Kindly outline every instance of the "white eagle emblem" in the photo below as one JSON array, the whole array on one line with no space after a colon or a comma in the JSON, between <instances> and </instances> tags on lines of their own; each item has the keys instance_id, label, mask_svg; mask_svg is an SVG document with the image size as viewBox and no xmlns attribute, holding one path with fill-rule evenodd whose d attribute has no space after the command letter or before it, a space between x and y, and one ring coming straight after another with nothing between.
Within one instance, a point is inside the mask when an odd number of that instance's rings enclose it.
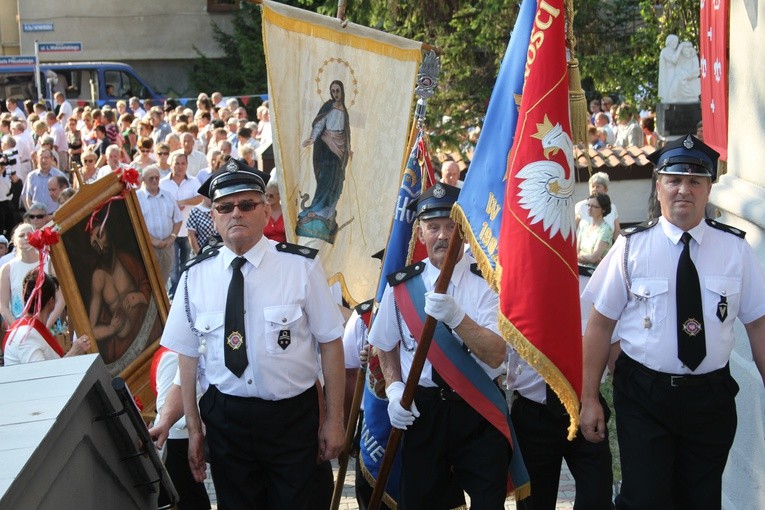
<instances>
[{"instance_id":1,"label":"white eagle emblem","mask_svg":"<svg viewBox=\"0 0 765 510\"><path fill-rule=\"evenodd\" d=\"M543 123L537 125L538 132L530 136L541 140L545 159L561 150L566 158L567 169L555 161L543 160L533 162L523 167L515 176L522 181L519 186L519 205L529 211L528 216L532 225L542 221L544 230L549 230L550 239L559 232L565 241L570 237L573 243L574 219L573 213L574 171L573 144L571 138L563 129L560 123L553 126L546 114Z\"/></svg>"}]
</instances>

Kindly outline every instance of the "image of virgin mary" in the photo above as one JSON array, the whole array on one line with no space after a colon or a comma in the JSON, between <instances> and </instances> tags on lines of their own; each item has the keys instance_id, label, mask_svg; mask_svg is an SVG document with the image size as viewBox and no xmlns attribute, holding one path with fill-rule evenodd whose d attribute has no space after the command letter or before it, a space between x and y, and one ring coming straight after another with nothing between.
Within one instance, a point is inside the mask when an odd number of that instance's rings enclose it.
<instances>
[{"instance_id":1,"label":"image of virgin mary","mask_svg":"<svg viewBox=\"0 0 765 510\"><path fill-rule=\"evenodd\" d=\"M348 113L345 104L345 92L343 82L335 79L330 85L331 98L322 105L312 123L312 129L309 138L303 142L303 148L313 144L313 168L316 181L316 188L311 205L305 206L310 198L309 194L301 194L301 207L296 228L296 235L321 239L333 244L338 228L336 218L337 214L336 207L342 193L346 168L351 152L351 137Z\"/></svg>"}]
</instances>

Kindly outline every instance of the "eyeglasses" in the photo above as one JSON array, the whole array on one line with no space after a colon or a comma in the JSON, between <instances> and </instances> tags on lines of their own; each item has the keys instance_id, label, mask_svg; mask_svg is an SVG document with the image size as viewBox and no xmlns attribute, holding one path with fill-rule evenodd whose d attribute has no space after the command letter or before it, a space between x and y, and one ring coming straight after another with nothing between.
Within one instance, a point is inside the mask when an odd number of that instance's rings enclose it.
<instances>
[{"instance_id":1,"label":"eyeglasses","mask_svg":"<svg viewBox=\"0 0 765 510\"><path fill-rule=\"evenodd\" d=\"M158 152L157 154L160 156L168 156L169 154L169 152Z\"/></svg>"},{"instance_id":2,"label":"eyeglasses","mask_svg":"<svg viewBox=\"0 0 765 510\"><path fill-rule=\"evenodd\" d=\"M94 163L97 161L94 159L83 159L83 162L86 163Z\"/></svg>"},{"instance_id":3,"label":"eyeglasses","mask_svg":"<svg viewBox=\"0 0 765 510\"><path fill-rule=\"evenodd\" d=\"M46 217L48 215L41 214L37 215L29 214L26 216L30 219L42 219Z\"/></svg>"},{"instance_id":4,"label":"eyeglasses","mask_svg":"<svg viewBox=\"0 0 765 510\"><path fill-rule=\"evenodd\" d=\"M214 206L215 210L220 214L229 214L233 212L235 207L238 207L241 212L247 212L253 210L263 203L262 201L247 200L238 202L229 202L218 204Z\"/></svg>"}]
</instances>

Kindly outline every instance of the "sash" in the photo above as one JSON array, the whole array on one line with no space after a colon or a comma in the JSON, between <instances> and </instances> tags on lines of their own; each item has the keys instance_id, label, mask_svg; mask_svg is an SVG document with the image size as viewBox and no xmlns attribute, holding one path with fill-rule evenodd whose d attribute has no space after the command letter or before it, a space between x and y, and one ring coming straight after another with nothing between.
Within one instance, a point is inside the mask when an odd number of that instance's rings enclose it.
<instances>
[{"instance_id":1,"label":"sash","mask_svg":"<svg viewBox=\"0 0 765 510\"><path fill-rule=\"evenodd\" d=\"M12 334L21 326L29 326L36 331L57 354L62 358L65 354L63 349L47 327L34 316L30 317L24 317L20 318L14 322L4 336L2 343L2 348L4 352L6 350L6 346ZM19 343L24 340L28 332L23 335L19 341Z\"/></svg>"},{"instance_id":2,"label":"sash","mask_svg":"<svg viewBox=\"0 0 765 510\"><path fill-rule=\"evenodd\" d=\"M437 322L432 342L428 351L427 358L446 383L478 413L504 435L513 448L508 477L508 492L514 491L518 500L530 495L529 476L525 466L510 418L508 405L503 394L472 356L466 352L443 323ZM416 275L393 287L395 301L407 326L414 337L419 340L427 316L424 311L424 296L426 289L421 276Z\"/></svg>"}]
</instances>

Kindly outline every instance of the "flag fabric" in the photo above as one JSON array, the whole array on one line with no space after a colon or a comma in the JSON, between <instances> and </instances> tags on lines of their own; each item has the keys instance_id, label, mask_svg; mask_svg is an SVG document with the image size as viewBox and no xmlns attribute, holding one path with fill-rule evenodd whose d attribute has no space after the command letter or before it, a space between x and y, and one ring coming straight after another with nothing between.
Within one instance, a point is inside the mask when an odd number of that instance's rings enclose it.
<instances>
[{"instance_id":1,"label":"flag fabric","mask_svg":"<svg viewBox=\"0 0 765 510\"><path fill-rule=\"evenodd\" d=\"M375 293L378 262L369 257L384 246L390 223L379 219L389 217L399 186L401 169L405 162L416 75L421 57L421 43L270 1L262 2L264 44L267 68L276 169L283 203L285 230L289 241L317 248L328 277L344 283L344 298L353 305Z\"/></svg>"},{"instance_id":2,"label":"flag fabric","mask_svg":"<svg viewBox=\"0 0 765 510\"><path fill-rule=\"evenodd\" d=\"M573 439L577 431L582 372L582 343L574 213L574 159L570 124L568 82L565 40L565 13L563 0L540 0L536 12L525 71L525 83L514 142L510 156L498 251L500 273L500 329L515 349L546 381L560 398L570 416L569 438Z\"/></svg>"},{"instance_id":3,"label":"flag fabric","mask_svg":"<svg viewBox=\"0 0 765 510\"><path fill-rule=\"evenodd\" d=\"M462 229L485 279L495 290L499 289L498 280L495 274L498 244L505 193L505 184L508 158L512 145L518 117L518 108L524 81L524 70L536 6L536 0L524 0L522 4L503 59L481 132L464 185L453 211L453 217L461 224Z\"/></svg>"},{"instance_id":4,"label":"flag fabric","mask_svg":"<svg viewBox=\"0 0 765 510\"><path fill-rule=\"evenodd\" d=\"M701 2L700 23L701 27L700 38L701 95L702 118L704 129L704 142L718 152L721 160L727 160L728 132L728 54L726 46L728 39L728 16L729 2L717 0L713 1L707 0Z\"/></svg>"},{"instance_id":5,"label":"flag fabric","mask_svg":"<svg viewBox=\"0 0 765 510\"><path fill-rule=\"evenodd\" d=\"M413 229L415 218L415 211L408 210L408 206L429 186L423 186L423 181L432 182L432 171L428 178L429 158L424 139L424 133L420 130L415 140L402 176L393 219L383 261L381 275L375 299L380 303L386 284L386 276L416 261L421 260L425 257L424 248L415 238Z\"/></svg>"}]
</instances>

